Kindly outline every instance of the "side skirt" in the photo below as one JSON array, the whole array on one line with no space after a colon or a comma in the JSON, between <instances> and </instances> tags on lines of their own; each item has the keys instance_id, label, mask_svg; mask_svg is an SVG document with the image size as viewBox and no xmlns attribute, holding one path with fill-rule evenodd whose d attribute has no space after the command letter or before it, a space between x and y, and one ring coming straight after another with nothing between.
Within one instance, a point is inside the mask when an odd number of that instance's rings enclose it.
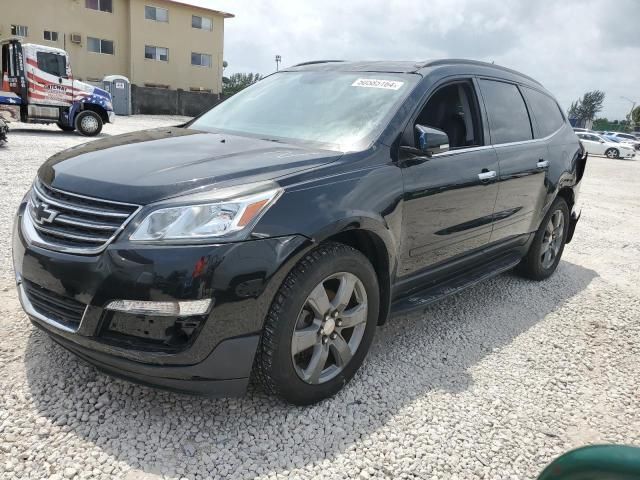
<instances>
[{"instance_id":1,"label":"side skirt","mask_svg":"<svg viewBox=\"0 0 640 480\"><path fill-rule=\"evenodd\" d=\"M414 291L393 301L391 308L391 316L407 312L415 309L422 308L447 296L452 295L480 282L495 276L511 269L518 265L522 257L520 253L509 253L492 259L489 263L484 263L450 277L434 285L428 287L422 290Z\"/></svg>"}]
</instances>

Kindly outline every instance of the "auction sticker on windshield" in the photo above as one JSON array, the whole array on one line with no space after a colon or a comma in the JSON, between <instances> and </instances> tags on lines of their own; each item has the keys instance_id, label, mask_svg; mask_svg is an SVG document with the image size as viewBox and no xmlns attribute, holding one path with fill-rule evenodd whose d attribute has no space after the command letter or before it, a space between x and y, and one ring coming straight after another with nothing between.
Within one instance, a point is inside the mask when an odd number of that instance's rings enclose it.
<instances>
[{"instance_id":1,"label":"auction sticker on windshield","mask_svg":"<svg viewBox=\"0 0 640 480\"><path fill-rule=\"evenodd\" d=\"M356 80L352 84L352 86L371 88L379 88L384 89L397 90L403 86L404 82L400 81L373 79L361 78Z\"/></svg>"}]
</instances>

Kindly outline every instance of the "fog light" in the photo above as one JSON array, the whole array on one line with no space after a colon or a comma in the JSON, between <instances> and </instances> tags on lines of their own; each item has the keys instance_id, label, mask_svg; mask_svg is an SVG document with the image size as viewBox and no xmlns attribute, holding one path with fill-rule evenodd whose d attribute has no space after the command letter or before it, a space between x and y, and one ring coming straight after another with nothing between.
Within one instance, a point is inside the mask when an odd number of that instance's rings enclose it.
<instances>
[{"instance_id":1,"label":"fog light","mask_svg":"<svg viewBox=\"0 0 640 480\"><path fill-rule=\"evenodd\" d=\"M212 299L202 299L204 300L182 301L169 302L157 301L116 300L108 303L105 309L115 311L125 312L135 314L153 315L162 316L185 316L202 315L207 313L212 303Z\"/></svg>"}]
</instances>

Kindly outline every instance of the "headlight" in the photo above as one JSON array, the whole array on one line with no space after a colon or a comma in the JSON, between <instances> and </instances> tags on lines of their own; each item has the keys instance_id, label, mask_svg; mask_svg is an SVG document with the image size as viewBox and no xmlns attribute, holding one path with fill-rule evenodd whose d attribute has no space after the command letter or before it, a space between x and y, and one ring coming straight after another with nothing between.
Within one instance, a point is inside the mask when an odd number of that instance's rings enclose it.
<instances>
[{"instance_id":1,"label":"headlight","mask_svg":"<svg viewBox=\"0 0 640 480\"><path fill-rule=\"evenodd\" d=\"M183 205L155 210L148 214L129 238L133 241L191 240L199 240L222 237L242 230L254 224L260 217L277 199L282 192L282 188L272 188L255 193L247 194L247 187L243 191L235 188L214 192L215 196L221 199L212 202L189 205ZM236 198L228 198L234 194Z\"/></svg>"}]
</instances>

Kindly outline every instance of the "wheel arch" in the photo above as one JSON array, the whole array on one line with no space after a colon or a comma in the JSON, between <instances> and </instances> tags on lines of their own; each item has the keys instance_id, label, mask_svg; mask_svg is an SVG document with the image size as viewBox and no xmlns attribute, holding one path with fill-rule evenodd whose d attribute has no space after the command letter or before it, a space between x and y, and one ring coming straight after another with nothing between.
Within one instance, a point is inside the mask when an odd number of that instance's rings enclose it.
<instances>
[{"instance_id":1,"label":"wheel arch","mask_svg":"<svg viewBox=\"0 0 640 480\"><path fill-rule=\"evenodd\" d=\"M108 114L106 109L99 105L93 103L85 102L82 103L80 109L76 113L76 115L85 110L89 110L97 113L105 124L109 122Z\"/></svg>"},{"instance_id":2,"label":"wheel arch","mask_svg":"<svg viewBox=\"0 0 640 480\"><path fill-rule=\"evenodd\" d=\"M391 292L391 282L392 260L389 250L383 239L377 234L370 230L357 228L352 228L335 233L324 238L320 243L329 242L335 242L345 244L357 250L370 260L378 278L380 293L380 307L379 312L378 325L382 325L386 322L390 308Z\"/></svg>"},{"instance_id":3,"label":"wheel arch","mask_svg":"<svg viewBox=\"0 0 640 480\"><path fill-rule=\"evenodd\" d=\"M568 186L564 186L557 192L557 197L562 198L565 200L569 208L569 212L571 212L573 207L575 203L575 193L572 187Z\"/></svg>"}]
</instances>

